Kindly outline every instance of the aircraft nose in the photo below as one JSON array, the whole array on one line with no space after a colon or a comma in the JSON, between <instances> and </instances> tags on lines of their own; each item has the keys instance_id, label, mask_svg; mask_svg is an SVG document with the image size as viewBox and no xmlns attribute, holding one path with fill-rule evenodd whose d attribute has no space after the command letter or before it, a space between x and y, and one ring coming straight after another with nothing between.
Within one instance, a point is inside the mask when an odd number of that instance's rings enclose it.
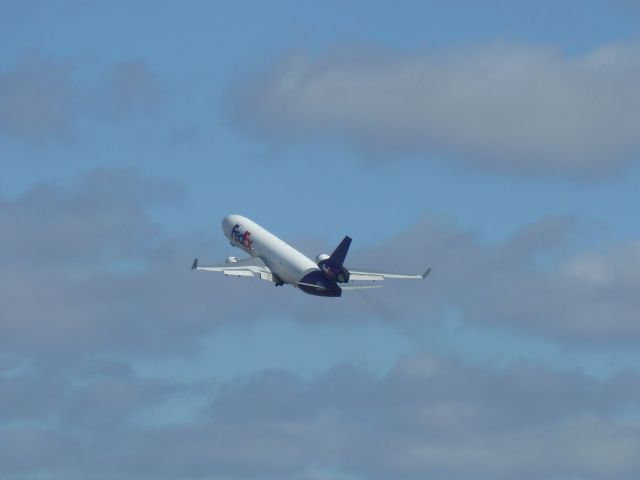
<instances>
[{"instance_id":1,"label":"aircraft nose","mask_svg":"<svg viewBox=\"0 0 640 480\"><path fill-rule=\"evenodd\" d=\"M225 217L222 221L221 226L222 230L225 235L228 235L234 225L232 218L231 220L231 215Z\"/></svg>"},{"instance_id":2,"label":"aircraft nose","mask_svg":"<svg viewBox=\"0 0 640 480\"><path fill-rule=\"evenodd\" d=\"M232 214L225 217L222 221L221 225L223 232L228 237L233 228L237 224L242 224L247 220L241 216L236 214Z\"/></svg>"}]
</instances>

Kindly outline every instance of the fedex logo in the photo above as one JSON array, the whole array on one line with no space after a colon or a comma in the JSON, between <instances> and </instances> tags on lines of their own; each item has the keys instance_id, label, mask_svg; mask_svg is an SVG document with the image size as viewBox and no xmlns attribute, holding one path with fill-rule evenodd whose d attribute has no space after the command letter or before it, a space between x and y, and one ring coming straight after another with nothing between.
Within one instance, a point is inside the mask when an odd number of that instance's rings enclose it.
<instances>
[{"instance_id":1,"label":"fedex logo","mask_svg":"<svg viewBox=\"0 0 640 480\"><path fill-rule=\"evenodd\" d=\"M230 235L232 239L243 245L246 249L252 250L253 248L252 246L253 242L250 238L251 234L250 231L240 232L240 225L236 224L231 231Z\"/></svg>"}]
</instances>

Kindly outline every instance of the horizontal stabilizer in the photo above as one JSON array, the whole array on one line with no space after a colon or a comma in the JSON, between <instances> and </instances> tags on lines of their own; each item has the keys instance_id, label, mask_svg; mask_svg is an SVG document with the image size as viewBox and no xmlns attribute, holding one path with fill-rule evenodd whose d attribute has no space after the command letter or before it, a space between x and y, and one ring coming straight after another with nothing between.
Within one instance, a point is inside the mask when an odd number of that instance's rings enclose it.
<instances>
[{"instance_id":1,"label":"horizontal stabilizer","mask_svg":"<svg viewBox=\"0 0 640 480\"><path fill-rule=\"evenodd\" d=\"M343 290L358 290L369 289L382 288L382 285L348 285L339 287Z\"/></svg>"},{"instance_id":2,"label":"horizontal stabilizer","mask_svg":"<svg viewBox=\"0 0 640 480\"><path fill-rule=\"evenodd\" d=\"M306 283L302 282L299 282L295 285L300 286L304 286L318 289L319 290L326 290L327 288L323 286L315 284Z\"/></svg>"}]
</instances>

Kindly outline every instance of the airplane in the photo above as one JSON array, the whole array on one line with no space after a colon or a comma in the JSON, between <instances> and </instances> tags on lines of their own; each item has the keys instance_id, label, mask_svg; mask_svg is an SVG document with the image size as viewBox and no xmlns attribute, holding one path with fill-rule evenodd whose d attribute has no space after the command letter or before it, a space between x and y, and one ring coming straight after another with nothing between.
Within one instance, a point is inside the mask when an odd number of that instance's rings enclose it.
<instances>
[{"instance_id":1,"label":"airplane","mask_svg":"<svg viewBox=\"0 0 640 480\"><path fill-rule=\"evenodd\" d=\"M315 262L288 244L253 221L240 215L229 215L222 220L222 229L232 246L239 248L251 257L241 260L233 256L228 257L225 263L211 266L200 266L197 257L193 262L191 270L202 271L223 272L225 276L255 277L272 282L277 286L290 284L311 295L327 297L340 297L343 291L373 288L378 288L382 285L348 285L352 281L382 281L386 279L424 279L431 273L431 267L421 274L399 274L346 269L344 264L352 239L346 235L331 255L318 254Z\"/></svg>"}]
</instances>

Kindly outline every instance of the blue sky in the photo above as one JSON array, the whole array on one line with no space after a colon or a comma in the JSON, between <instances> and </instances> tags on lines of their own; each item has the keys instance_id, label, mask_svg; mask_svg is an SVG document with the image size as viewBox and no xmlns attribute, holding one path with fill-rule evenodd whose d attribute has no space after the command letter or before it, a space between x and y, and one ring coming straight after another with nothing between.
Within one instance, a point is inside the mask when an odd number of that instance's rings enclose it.
<instances>
[{"instance_id":1,"label":"blue sky","mask_svg":"<svg viewBox=\"0 0 640 480\"><path fill-rule=\"evenodd\" d=\"M10 479L149 479L393 479L434 478L631 479L640 471L638 320L640 228L636 220L640 178L639 6L634 1L568 1L280 2L4 2L0 3L0 418L0 477ZM188 272L193 256L212 264L234 253L220 232L220 219L231 212L247 215L311 256L332 249L346 233L354 238L350 260L359 267L414 271L431 264L434 273L425 284L389 285L375 294L345 296L337 301L307 297L292 288Z\"/></svg>"}]
</instances>

